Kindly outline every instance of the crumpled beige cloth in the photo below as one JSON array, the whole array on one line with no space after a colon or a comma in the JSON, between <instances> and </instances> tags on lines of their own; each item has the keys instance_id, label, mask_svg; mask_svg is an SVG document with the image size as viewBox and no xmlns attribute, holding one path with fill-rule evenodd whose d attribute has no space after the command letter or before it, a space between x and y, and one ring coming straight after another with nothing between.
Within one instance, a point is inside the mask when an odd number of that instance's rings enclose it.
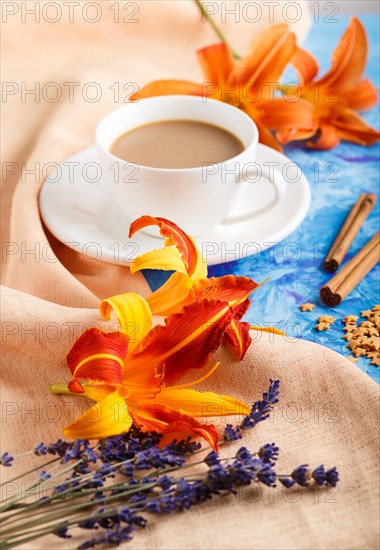
<instances>
[{"instance_id":1,"label":"crumpled beige cloth","mask_svg":"<svg viewBox=\"0 0 380 550\"><path fill-rule=\"evenodd\" d=\"M36 2L41 22L34 22L37 16L21 14L28 2L6 3L20 9L3 24L3 79L8 85L3 109L2 240L2 310L1 449L16 453L32 447L36 442L56 440L62 427L87 407L82 398L50 396L49 384L69 380L64 357L76 337L87 327L94 324L107 329L110 325L101 321L98 310L99 299L128 289L148 295L148 287L142 276L131 276L127 268L98 262L94 264L78 254L72 254L43 229L38 213L38 192L51 162L59 163L73 153L92 144L94 129L101 116L121 104L131 82L142 84L157 78L201 79L193 50L215 40L211 30L201 19L192 2L137 2L138 14L124 10L125 2L118 2L120 23L115 23L114 2L98 2L102 13L96 24L85 20L97 17L88 2L81 1L72 23L67 12L54 24L54 8L46 2ZM259 334L243 362L237 362L227 350L220 351L221 368L201 389L210 388L254 402L267 387L269 377L282 379L281 401L271 420L260 425L241 443L256 451L265 442L276 442L282 450L278 469L285 473L298 464L338 466L341 479L338 489L293 491L246 488L235 496L223 497L172 517L151 518L150 526L125 547L140 549L375 549L379 547L378 469L378 389L375 383L340 355L310 343ZM243 52L258 29L269 22L262 19L255 24L227 17L224 29L236 48ZM59 541L52 536L23 547L28 548L75 548L76 541ZM97 103L82 99L82 91L95 81L103 94ZM51 93L62 89L62 97L56 102L47 101L43 94ZM295 30L302 35L307 24L306 14ZM39 84L41 93L36 98L26 92ZM249 2L213 3L217 6L254 4ZM56 88L44 89L48 83L57 83ZM17 466L6 471L7 476L17 471ZM16 488L5 486L3 493ZM77 542L91 535L88 531Z\"/></svg>"}]
</instances>

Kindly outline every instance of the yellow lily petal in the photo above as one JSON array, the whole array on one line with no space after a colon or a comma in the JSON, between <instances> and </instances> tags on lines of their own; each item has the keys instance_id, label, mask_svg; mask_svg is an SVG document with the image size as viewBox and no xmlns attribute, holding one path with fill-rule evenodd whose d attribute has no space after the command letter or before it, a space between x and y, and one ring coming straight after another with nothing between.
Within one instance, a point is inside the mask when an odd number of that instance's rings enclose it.
<instances>
[{"instance_id":1,"label":"yellow lily petal","mask_svg":"<svg viewBox=\"0 0 380 550\"><path fill-rule=\"evenodd\" d=\"M112 393L89 409L80 417L63 429L63 434L67 437L75 439L81 438L90 439L98 439L115 435L128 431L132 424L132 419L129 414L127 406L124 399L120 395L118 391Z\"/></svg>"},{"instance_id":2,"label":"yellow lily petal","mask_svg":"<svg viewBox=\"0 0 380 550\"><path fill-rule=\"evenodd\" d=\"M83 395L96 402L100 402L108 396L115 391L115 387L112 387L108 385L92 385L87 383L83 383L84 393Z\"/></svg>"},{"instance_id":3,"label":"yellow lily petal","mask_svg":"<svg viewBox=\"0 0 380 550\"><path fill-rule=\"evenodd\" d=\"M286 334L280 330L274 327L266 327L254 326L250 326L251 329L254 330L261 332L265 332L275 334L282 336L286 336Z\"/></svg>"},{"instance_id":4,"label":"yellow lily petal","mask_svg":"<svg viewBox=\"0 0 380 550\"><path fill-rule=\"evenodd\" d=\"M191 240L195 247L197 256L196 265L192 274L191 277L193 281L196 281L200 279L206 278L208 273L206 260L204 260L200 250L199 249L194 240L191 236L188 236L190 240Z\"/></svg>"},{"instance_id":5,"label":"yellow lily petal","mask_svg":"<svg viewBox=\"0 0 380 550\"><path fill-rule=\"evenodd\" d=\"M128 352L134 349L139 344L152 328L152 314L149 306L146 300L136 293L128 292L123 294L117 295L103 300L100 305L100 313L105 320L110 320L112 309L115 313L119 323L121 332L126 334L130 337Z\"/></svg>"},{"instance_id":6,"label":"yellow lily petal","mask_svg":"<svg viewBox=\"0 0 380 550\"><path fill-rule=\"evenodd\" d=\"M182 308L188 303L189 294L193 286L193 281L187 274L176 272L171 275L168 281L146 299L153 315L167 316L181 311Z\"/></svg>"},{"instance_id":7,"label":"yellow lily petal","mask_svg":"<svg viewBox=\"0 0 380 550\"><path fill-rule=\"evenodd\" d=\"M195 417L227 416L236 415L248 415L251 409L243 402L227 395L219 395L213 392L201 392L191 389L178 389L169 387L162 390L155 398L154 402L165 405L182 413ZM141 408L149 407L148 403L141 402Z\"/></svg>"},{"instance_id":8,"label":"yellow lily petal","mask_svg":"<svg viewBox=\"0 0 380 550\"><path fill-rule=\"evenodd\" d=\"M161 249L157 249L146 253L134 259L130 267L132 274L143 269L149 269L172 270L177 271L182 273L186 273L186 268L178 249L174 247L166 247Z\"/></svg>"}]
</instances>

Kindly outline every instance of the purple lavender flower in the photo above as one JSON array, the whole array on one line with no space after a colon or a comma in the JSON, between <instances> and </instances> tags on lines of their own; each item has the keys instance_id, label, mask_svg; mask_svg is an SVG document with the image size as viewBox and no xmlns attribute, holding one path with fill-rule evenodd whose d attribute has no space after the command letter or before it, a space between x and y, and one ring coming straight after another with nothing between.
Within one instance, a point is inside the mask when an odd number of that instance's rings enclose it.
<instances>
[{"instance_id":1,"label":"purple lavender flower","mask_svg":"<svg viewBox=\"0 0 380 550\"><path fill-rule=\"evenodd\" d=\"M242 465L252 476L252 480L254 479L269 486L275 486L276 482L276 475L272 467L274 464L267 462L261 458L255 458L244 446L236 453L236 458Z\"/></svg>"},{"instance_id":2,"label":"purple lavender flower","mask_svg":"<svg viewBox=\"0 0 380 550\"><path fill-rule=\"evenodd\" d=\"M337 484L339 480L339 475L337 470L336 467L334 467L326 471L326 484L335 487Z\"/></svg>"},{"instance_id":3,"label":"purple lavender flower","mask_svg":"<svg viewBox=\"0 0 380 550\"><path fill-rule=\"evenodd\" d=\"M192 454L201 448L201 442L192 441L190 436L185 440L179 440L181 441L174 440L169 444L165 448L169 451L173 451L177 455L183 455L183 456Z\"/></svg>"},{"instance_id":4,"label":"purple lavender flower","mask_svg":"<svg viewBox=\"0 0 380 550\"><path fill-rule=\"evenodd\" d=\"M68 534L68 525L67 527L68 522L67 521L63 523L53 531L54 532L52 533L61 538L67 539L72 537L72 535Z\"/></svg>"},{"instance_id":5,"label":"purple lavender flower","mask_svg":"<svg viewBox=\"0 0 380 550\"><path fill-rule=\"evenodd\" d=\"M173 484L173 479L167 476L168 475L162 475L157 481L158 486L164 491L167 491Z\"/></svg>"},{"instance_id":6,"label":"purple lavender flower","mask_svg":"<svg viewBox=\"0 0 380 550\"><path fill-rule=\"evenodd\" d=\"M46 445L42 442L35 446L35 447L33 451L37 456L42 456L47 454L47 449Z\"/></svg>"},{"instance_id":7,"label":"purple lavender flower","mask_svg":"<svg viewBox=\"0 0 380 550\"><path fill-rule=\"evenodd\" d=\"M59 438L57 441L51 444L47 445L47 452L50 454L57 455L62 457L65 455L67 447L69 446L69 443Z\"/></svg>"},{"instance_id":8,"label":"purple lavender flower","mask_svg":"<svg viewBox=\"0 0 380 550\"><path fill-rule=\"evenodd\" d=\"M184 479L180 478L177 482L173 499L174 505L177 510L189 509L194 501L194 492L190 483L189 483Z\"/></svg>"},{"instance_id":9,"label":"purple lavender flower","mask_svg":"<svg viewBox=\"0 0 380 550\"><path fill-rule=\"evenodd\" d=\"M95 530L99 528L97 524L97 520L93 518L89 518L84 521L81 522L77 525L81 528L86 529L95 529Z\"/></svg>"},{"instance_id":10,"label":"purple lavender flower","mask_svg":"<svg viewBox=\"0 0 380 550\"><path fill-rule=\"evenodd\" d=\"M90 548L92 548L98 545L102 544L106 542L106 538L104 536L100 536L98 537L93 537L93 538L86 541L80 545L78 546L78 550L86 550Z\"/></svg>"},{"instance_id":11,"label":"purple lavender flower","mask_svg":"<svg viewBox=\"0 0 380 550\"><path fill-rule=\"evenodd\" d=\"M95 546L100 545L113 546L117 546L124 542L132 540L131 533L134 529L132 525L128 525L123 527L118 524L112 529L105 530L102 534L82 543L78 548L80 550L86 550Z\"/></svg>"},{"instance_id":12,"label":"purple lavender flower","mask_svg":"<svg viewBox=\"0 0 380 550\"><path fill-rule=\"evenodd\" d=\"M232 465L227 466L226 471L227 476L224 476L222 489L234 493L235 491L235 487L251 484L254 478L256 473L255 468L250 468L245 465L238 460L235 460Z\"/></svg>"},{"instance_id":13,"label":"purple lavender flower","mask_svg":"<svg viewBox=\"0 0 380 550\"><path fill-rule=\"evenodd\" d=\"M246 463L251 461L253 457L252 458L252 453L250 453L246 447L242 447L237 451L236 456L236 457L239 461L244 462Z\"/></svg>"},{"instance_id":14,"label":"purple lavender flower","mask_svg":"<svg viewBox=\"0 0 380 550\"><path fill-rule=\"evenodd\" d=\"M216 451L212 451L204 458L204 462L211 468L211 467L216 466L220 464L219 456L217 452Z\"/></svg>"},{"instance_id":15,"label":"purple lavender flower","mask_svg":"<svg viewBox=\"0 0 380 550\"><path fill-rule=\"evenodd\" d=\"M82 487L91 488L100 488L104 486L104 482L102 474L99 472L95 472L92 476L86 483L82 485Z\"/></svg>"},{"instance_id":16,"label":"purple lavender flower","mask_svg":"<svg viewBox=\"0 0 380 550\"><path fill-rule=\"evenodd\" d=\"M91 473L91 471L88 467L88 463L86 462L80 462L80 463L75 465L74 468L73 468L76 473L80 475L84 475L90 473Z\"/></svg>"},{"instance_id":17,"label":"purple lavender flower","mask_svg":"<svg viewBox=\"0 0 380 550\"><path fill-rule=\"evenodd\" d=\"M326 476L326 474L325 469L323 465L321 465L314 469L311 475L317 484L321 486L325 484Z\"/></svg>"},{"instance_id":18,"label":"purple lavender flower","mask_svg":"<svg viewBox=\"0 0 380 550\"><path fill-rule=\"evenodd\" d=\"M268 463L262 463L262 467L260 469L257 474L257 479L261 482L268 486L275 487L277 478L275 471L272 468L272 464Z\"/></svg>"},{"instance_id":19,"label":"purple lavender flower","mask_svg":"<svg viewBox=\"0 0 380 550\"><path fill-rule=\"evenodd\" d=\"M53 492L54 495L57 495L66 491L69 487L66 483L62 483L62 484L55 486Z\"/></svg>"},{"instance_id":20,"label":"purple lavender flower","mask_svg":"<svg viewBox=\"0 0 380 550\"><path fill-rule=\"evenodd\" d=\"M130 522L132 524L137 526L141 528L143 528L147 525L147 521L144 517L139 515L134 512L132 515Z\"/></svg>"},{"instance_id":21,"label":"purple lavender flower","mask_svg":"<svg viewBox=\"0 0 380 550\"><path fill-rule=\"evenodd\" d=\"M87 462L91 462L94 463L97 461L97 457L93 449L88 446L88 442L85 443L87 444L84 449L81 453L81 458Z\"/></svg>"},{"instance_id":22,"label":"purple lavender flower","mask_svg":"<svg viewBox=\"0 0 380 550\"><path fill-rule=\"evenodd\" d=\"M274 381L270 378L270 384L268 392L263 393L263 399L254 403L251 409L250 414L243 419L240 425L241 428L246 429L250 429L254 427L259 423L267 419L274 406L278 402L280 382L278 379Z\"/></svg>"},{"instance_id":23,"label":"purple lavender flower","mask_svg":"<svg viewBox=\"0 0 380 550\"><path fill-rule=\"evenodd\" d=\"M11 466L14 459L13 455L12 457L7 451L0 456L0 465L7 467L9 467Z\"/></svg>"},{"instance_id":24,"label":"purple lavender flower","mask_svg":"<svg viewBox=\"0 0 380 550\"><path fill-rule=\"evenodd\" d=\"M133 512L127 507L123 507L119 509L119 520L125 523L130 523L132 519L133 515Z\"/></svg>"},{"instance_id":25,"label":"purple lavender flower","mask_svg":"<svg viewBox=\"0 0 380 550\"><path fill-rule=\"evenodd\" d=\"M296 483L293 479L286 477L279 477L278 479L282 485L286 488L291 488Z\"/></svg>"},{"instance_id":26,"label":"purple lavender flower","mask_svg":"<svg viewBox=\"0 0 380 550\"><path fill-rule=\"evenodd\" d=\"M336 486L339 480L339 476L336 467L334 467L326 471L323 465L319 465L311 474L311 476L319 486L330 485L334 487Z\"/></svg>"},{"instance_id":27,"label":"purple lavender flower","mask_svg":"<svg viewBox=\"0 0 380 550\"><path fill-rule=\"evenodd\" d=\"M259 457L263 460L263 462L269 463L274 462L276 461L278 457L279 449L274 443L270 444L266 444L260 448L260 449L258 453Z\"/></svg>"},{"instance_id":28,"label":"purple lavender flower","mask_svg":"<svg viewBox=\"0 0 380 550\"><path fill-rule=\"evenodd\" d=\"M303 487L304 487L308 486L308 482L310 478L310 473L309 468L307 464L303 464L305 465L301 465L294 470L293 471L291 475L292 479L298 484Z\"/></svg>"},{"instance_id":29,"label":"purple lavender flower","mask_svg":"<svg viewBox=\"0 0 380 550\"><path fill-rule=\"evenodd\" d=\"M134 475L135 471L135 467L133 463L129 462L125 464L123 464L119 469L118 467L118 472L124 476L132 478Z\"/></svg>"},{"instance_id":30,"label":"purple lavender flower","mask_svg":"<svg viewBox=\"0 0 380 550\"><path fill-rule=\"evenodd\" d=\"M101 475L106 476L111 476L115 470L112 466L112 464L107 462L104 462L101 467L97 470ZM112 477L114 477L113 474Z\"/></svg>"},{"instance_id":31,"label":"purple lavender flower","mask_svg":"<svg viewBox=\"0 0 380 550\"><path fill-rule=\"evenodd\" d=\"M227 425L224 431L224 441L234 441L242 438L241 430L242 429L238 426L234 428L231 424L227 424Z\"/></svg>"}]
</instances>

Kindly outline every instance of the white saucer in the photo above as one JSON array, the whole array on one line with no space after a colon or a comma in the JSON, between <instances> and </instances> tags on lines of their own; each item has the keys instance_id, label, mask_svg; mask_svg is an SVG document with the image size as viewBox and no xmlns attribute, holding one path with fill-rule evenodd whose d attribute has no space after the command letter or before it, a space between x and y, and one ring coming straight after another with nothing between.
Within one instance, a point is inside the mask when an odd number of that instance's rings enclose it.
<instances>
[{"instance_id":1,"label":"white saucer","mask_svg":"<svg viewBox=\"0 0 380 550\"><path fill-rule=\"evenodd\" d=\"M91 147L69 158L53 171L43 185L39 199L41 216L48 229L57 239L78 252L82 252L88 259L127 265L138 255L163 246L157 238L138 232L132 239L128 238L128 227L123 219L123 215L111 201L107 194L98 187L99 172L95 148ZM296 165L285 156L259 143L257 157L261 163L277 163L276 170L282 170L285 178L288 183L285 195L273 208L259 215L249 217L243 222L219 225L212 233L197 238L196 241L209 265L217 264L235 260L258 253L278 243L285 238L301 224L307 212L310 202L310 190L306 177ZM258 201L257 184L245 184L244 195L241 199L241 204L247 205L247 212ZM240 214L244 217L246 213L233 211L233 215Z\"/></svg>"}]
</instances>

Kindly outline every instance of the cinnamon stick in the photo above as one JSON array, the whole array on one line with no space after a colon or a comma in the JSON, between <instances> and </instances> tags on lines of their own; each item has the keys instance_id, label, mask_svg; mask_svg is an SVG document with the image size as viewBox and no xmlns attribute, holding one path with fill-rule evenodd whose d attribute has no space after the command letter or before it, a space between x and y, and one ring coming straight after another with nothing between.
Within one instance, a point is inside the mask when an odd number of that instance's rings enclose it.
<instances>
[{"instance_id":1,"label":"cinnamon stick","mask_svg":"<svg viewBox=\"0 0 380 550\"><path fill-rule=\"evenodd\" d=\"M340 272L331 279L320 291L320 295L322 302L331 307L339 305L344 299L380 260L380 231L378 231L367 243L360 252L345 265Z\"/></svg>"},{"instance_id":2,"label":"cinnamon stick","mask_svg":"<svg viewBox=\"0 0 380 550\"><path fill-rule=\"evenodd\" d=\"M325 269L330 272L335 272L341 264L346 254L356 235L374 206L377 198L375 194L371 193L367 194L363 193L351 210L335 240L323 264Z\"/></svg>"}]
</instances>

